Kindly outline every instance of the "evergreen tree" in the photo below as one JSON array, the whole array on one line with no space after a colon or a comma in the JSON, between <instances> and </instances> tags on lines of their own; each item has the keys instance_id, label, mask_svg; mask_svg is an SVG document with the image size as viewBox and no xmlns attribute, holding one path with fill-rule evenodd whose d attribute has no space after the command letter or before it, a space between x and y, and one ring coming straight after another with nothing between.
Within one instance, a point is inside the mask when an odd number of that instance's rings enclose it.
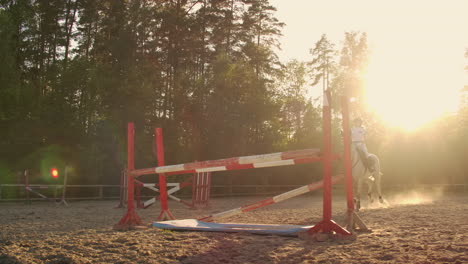
<instances>
[{"instance_id":1,"label":"evergreen tree","mask_svg":"<svg viewBox=\"0 0 468 264\"><path fill-rule=\"evenodd\" d=\"M312 61L308 64L311 66L312 82L312 86L317 85L322 80L322 87L323 91L330 89L330 81L334 76L332 75L336 73L336 67L335 58L336 54L335 45L328 40L326 35L324 33L320 40L316 42L314 48L309 51L313 57Z\"/></svg>"},{"instance_id":2,"label":"evergreen tree","mask_svg":"<svg viewBox=\"0 0 468 264\"><path fill-rule=\"evenodd\" d=\"M345 37L343 47L341 51L340 65L342 66L342 74L348 87L338 87L343 93L347 88L348 90L347 94L361 100L363 99L363 74L366 70L368 62L367 33L351 32L345 32Z\"/></svg>"}]
</instances>

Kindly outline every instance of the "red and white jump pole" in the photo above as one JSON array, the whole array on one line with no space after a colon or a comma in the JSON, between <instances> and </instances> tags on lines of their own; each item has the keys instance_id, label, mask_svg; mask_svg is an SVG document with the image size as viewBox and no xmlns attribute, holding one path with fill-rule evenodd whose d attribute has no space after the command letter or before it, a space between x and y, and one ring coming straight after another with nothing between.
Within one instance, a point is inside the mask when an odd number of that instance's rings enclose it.
<instances>
[{"instance_id":1,"label":"red and white jump pole","mask_svg":"<svg viewBox=\"0 0 468 264\"><path fill-rule=\"evenodd\" d=\"M223 159L197 162L182 164L156 167L141 169L137 169L130 172L133 177L158 173L156 174L164 173L165 175L169 175L193 173L210 172L233 170L247 169L269 167L290 165L315 162L322 160L320 150L318 149L303 149L305 150L300 150L258 155L238 157Z\"/></svg>"}]
</instances>

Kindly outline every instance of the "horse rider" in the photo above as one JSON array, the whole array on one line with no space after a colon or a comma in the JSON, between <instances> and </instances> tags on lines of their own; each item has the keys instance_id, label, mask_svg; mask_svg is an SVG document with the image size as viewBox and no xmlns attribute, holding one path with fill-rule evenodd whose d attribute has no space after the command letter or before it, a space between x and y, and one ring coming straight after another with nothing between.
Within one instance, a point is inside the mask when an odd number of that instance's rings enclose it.
<instances>
[{"instance_id":1,"label":"horse rider","mask_svg":"<svg viewBox=\"0 0 468 264\"><path fill-rule=\"evenodd\" d=\"M373 165L371 159L369 159L369 155L365 141L366 131L362 124L363 124L363 122L361 118L355 118L353 121L353 126L351 129L351 135L352 143L356 149L365 167L372 173L374 170Z\"/></svg>"}]
</instances>

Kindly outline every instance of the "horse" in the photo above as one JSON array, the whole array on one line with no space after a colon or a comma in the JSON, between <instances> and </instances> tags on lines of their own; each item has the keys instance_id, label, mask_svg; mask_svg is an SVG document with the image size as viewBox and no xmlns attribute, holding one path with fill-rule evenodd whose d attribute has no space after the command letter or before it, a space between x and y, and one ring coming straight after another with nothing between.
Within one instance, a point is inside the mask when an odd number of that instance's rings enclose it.
<instances>
[{"instance_id":1,"label":"horse","mask_svg":"<svg viewBox=\"0 0 468 264\"><path fill-rule=\"evenodd\" d=\"M384 203L381 190L381 178L382 174L380 170L380 162L378 157L374 154L369 154L369 158L374 166L373 174L367 169L358 152L353 143L351 147L353 184L355 205L358 212L361 206L360 201L360 197L362 186L366 183L368 187L368 196L370 203L374 202L373 192L375 191L378 197L380 203Z\"/></svg>"}]
</instances>

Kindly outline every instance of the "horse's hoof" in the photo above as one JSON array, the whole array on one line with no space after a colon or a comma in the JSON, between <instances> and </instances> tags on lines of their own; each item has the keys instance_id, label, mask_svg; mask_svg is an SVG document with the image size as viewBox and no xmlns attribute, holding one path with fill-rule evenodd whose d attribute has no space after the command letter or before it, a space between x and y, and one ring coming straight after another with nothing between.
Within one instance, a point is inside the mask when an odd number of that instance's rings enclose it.
<instances>
[{"instance_id":1,"label":"horse's hoof","mask_svg":"<svg viewBox=\"0 0 468 264\"><path fill-rule=\"evenodd\" d=\"M384 202L384 200L382 196L379 196L379 201L382 205Z\"/></svg>"}]
</instances>

